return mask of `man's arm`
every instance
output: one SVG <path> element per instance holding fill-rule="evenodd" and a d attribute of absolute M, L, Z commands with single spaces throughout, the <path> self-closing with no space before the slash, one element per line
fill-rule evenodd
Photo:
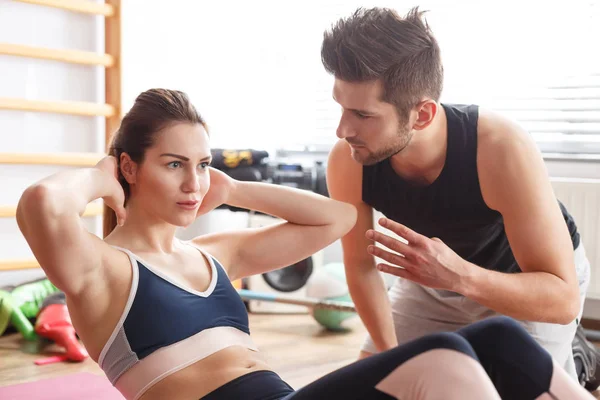
<path fill-rule="evenodd" d="M 544 162 L 534 142 L 521 127 L 505 119 L 485 112 L 480 114 L 479 124 L 477 166 L 482 194 L 487 206 L 502 213 L 507 236 L 515 258 L 523 272 L 511 274 L 487 270 L 464 260 L 439 239 L 425 237 L 396 222 L 385 219 L 380 220 L 381 225 L 407 240 L 407 244 L 377 231 L 367 231 L 367 237 L 393 251 L 388 251 L 378 246 L 369 246 L 367 252 L 390 263 L 377 265 L 380 270 L 429 287 L 457 292 L 493 310 L 516 319 L 564 324 L 570 323 L 578 314 L 580 307 L 578 283 L 574 263 L 573 249 L 568 230 L 549 180 Z"/>
<path fill-rule="evenodd" d="M 349 146 L 343 141 L 339 141 L 332 150 L 329 157 L 327 168 L 327 183 L 330 196 L 334 199 L 352 204 L 356 207 L 358 214 L 357 221 L 353 229 L 341 239 L 343 251 L 343 257 L 349 291 L 360 317 L 378 350 L 382 351 L 397 346 L 397 341 L 393 325 L 391 310 L 386 288 L 380 273 L 375 267 L 374 258 L 367 251 L 367 246 L 371 243 L 365 236 L 365 232 L 373 227 L 373 209 L 362 201 L 362 166 L 352 159 Z"/>
<path fill-rule="evenodd" d="M 499 312 L 520 319 L 568 324 L 576 317 L 580 308 L 578 283 L 574 263 L 573 248 L 569 233 L 552 188 L 543 159 L 531 137 L 519 126 L 501 117 L 482 112 L 479 123 L 478 170 L 482 194 L 489 207 L 498 211 L 502 214 L 508 239 L 515 257 L 523 273 L 507 274 L 482 269 L 465 281 L 464 294 L 474 300 Z"/>

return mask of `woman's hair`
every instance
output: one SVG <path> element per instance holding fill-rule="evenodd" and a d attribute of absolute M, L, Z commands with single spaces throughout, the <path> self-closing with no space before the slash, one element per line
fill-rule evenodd
<path fill-rule="evenodd" d="M 443 85 L 443 69 L 439 46 L 427 23 L 423 17 L 424 12 L 414 7 L 402 18 L 394 10 L 383 8 L 360 9 L 348 18 L 341 19 L 329 30 L 324 33 L 321 52 L 322 62 L 326 70 L 340 80 L 351 82 L 360 82 L 381 80 L 384 89 L 382 101 L 394 104 L 402 120 L 408 118 L 409 110 L 426 96 L 437 101 L 440 97 Z"/>
<path fill-rule="evenodd" d="M 108 150 L 108 154 L 115 157 L 119 163 L 121 153 L 127 153 L 134 162 L 139 164 L 143 162 L 146 150 L 154 145 L 157 133 L 175 123 L 201 124 L 208 132 L 206 124 L 185 93 L 177 90 L 159 89 L 151 89 L 139 94 L 132 107 L 122 120 L 119 128 L 113 136 Z M 104 209 L 103 232 L 105 238 L 115 228 L 117 221 L 115 212 L 105 205 Z M 119 181 L 125 193 L 125 205 L 130 195 L 129 185 L 119 170 Z"/>

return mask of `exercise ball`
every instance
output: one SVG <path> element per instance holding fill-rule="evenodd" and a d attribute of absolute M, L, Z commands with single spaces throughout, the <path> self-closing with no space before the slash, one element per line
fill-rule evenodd
<path fill-rule="evenodd" d="M 352 302 L 346 281 L 344 266 L 342 263 L 331 263 L 319 268 L 316 268 L 314 273 L 307 285 L 306 291 L 307 297 L 323 300 L 346 302 Z M 322 309 L 314 308 L 311 312 L 314 319 L 321 325 L 327 329 L 333 331 L 345 331 L 350 329 L 344 323 L 358 314 L 354 312 L 340 311 L 328 309 Z"/>

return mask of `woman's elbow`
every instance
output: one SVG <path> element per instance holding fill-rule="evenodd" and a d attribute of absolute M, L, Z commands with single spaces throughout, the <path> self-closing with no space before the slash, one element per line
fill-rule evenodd
<path fill-rule="evenodd" d="M 350 232 L 356 223 L 357 219 L 357 210 L 355 206 L 351 204 L 343 202 L 339 202 L 340 210 L 337 217 L 335 223 L 339 228 L 338 232 L 338 236 L 341 237 L 345 236 L 349 232 Z"/>
<path fill-rule="evenodd" d="M 16 216 L 17 222 L 21 230 L 28 219 L 40 218 L 40 213 L 44 213 L 51 208 L 52 200 L 53 196 L 50 189 L 46 185 L 40 184 L 35 184 L 28 187 L 22 194 L 17 205 Z"/>

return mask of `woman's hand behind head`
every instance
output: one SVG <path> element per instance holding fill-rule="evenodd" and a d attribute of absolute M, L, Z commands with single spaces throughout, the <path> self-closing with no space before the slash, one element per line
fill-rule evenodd
<path fill-rule="evenodd" d="M 118 180 L 119 175 L 119 171 L 118 160 L 113 156 L 106 156 L 97 163 L 95 167 L 96 168 L 112 176 Z"/>
<path fill-rule="evenodd" d="M 113 156 L 106 156 L 96 164 L 95 168 L 103 172 L 107 177 L 106 181 L 110 183 L 109 187 L 112 189 L 109 196 L 103 197 L 104 203 L 113 210 L 114 210 L 117 216 L 118 225 L 123 225 L 126 217 L 126 213 L 124 205 L 125 201 L 125 196 L 124 191 L 118 179 L 119 177 L 119 167 L 117 159 Z"/>
<path fill-rule="evenodd" d="M 209 168 L 210 180 L 210 184 L 208 192 L 202 200 L 202 203 L 198 210 L 197 217 L 207 213 L 222 205 L 227 203 L 230 193 L 235 187 L 236 181 L 223 172 L 210 166 Z"/>

